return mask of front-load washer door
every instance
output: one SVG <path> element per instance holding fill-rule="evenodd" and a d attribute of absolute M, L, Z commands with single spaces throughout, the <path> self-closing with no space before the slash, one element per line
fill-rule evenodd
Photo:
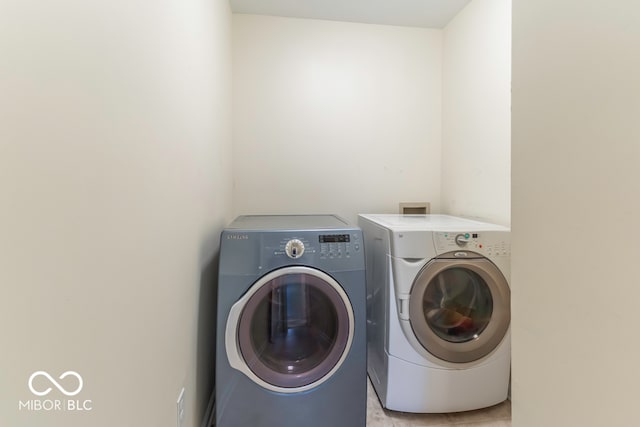
<path fill-rule="evenodd" d="M 291 266 L 272 271 L 258 280 L 232 308 L 227 323 L 225 340 L 229 362 L 235 368 L 266 389 L 285 393 L 300 392 L 317 386 L 328 379 L 340 366 L 348 354 L 353 339 L 354 327 L 353 311 L 348 297 L 338 282 L 324 272 L 309 267 Z"/>
<path fill-rule="evenodd" d="M 418 274 L 412 286 L 409 301 L 409 316 L 412 329 L 421 345 L 431 354 L 442 360 L 455 363 L 464 363 L 478 360 L 492 352 L 500 343 L 507 332 L 510 322 L 510 290 L 506 279 L 497 267 L 487 259 L 467 252 L 462 260 L 457 257 L 460 252 L 446 254 L 427 263 Z"/>

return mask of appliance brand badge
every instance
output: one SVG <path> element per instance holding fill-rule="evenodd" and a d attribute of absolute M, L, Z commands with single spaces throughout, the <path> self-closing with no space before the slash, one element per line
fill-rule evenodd
<path fill-rule="evenodd" d="M 228 234 L 226 238 L 228 239 L 226 240 L 248 240 L 249 238 L 250 237 L 246 234 Z"/>

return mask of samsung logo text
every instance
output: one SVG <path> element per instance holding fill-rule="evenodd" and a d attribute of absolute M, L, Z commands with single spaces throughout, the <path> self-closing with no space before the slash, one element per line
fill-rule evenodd
<path fill-rule="evenodd" d="M 249 238 L 249 236 L 245 234 L 230 234 L 226 236 L 227 240 L 248 240 Z"/>

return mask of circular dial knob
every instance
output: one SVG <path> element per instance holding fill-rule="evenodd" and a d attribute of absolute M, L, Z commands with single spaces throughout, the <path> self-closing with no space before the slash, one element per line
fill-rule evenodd
<path fill-rule="evenodd" d="M 303 255 L 305 248 L 303 242 L 297 239 L 292 239 L 286 243 L 285 252 L 287 256 L 293 259 L 299 258 Z"/>
<path fill-rule="evenodd" d="M 468 233 L 466 234 L 459 234 L 455 237 L 455 241 L 458 246 L 463 247 L 467 245 L 469 241 L 469 235 Z"/>

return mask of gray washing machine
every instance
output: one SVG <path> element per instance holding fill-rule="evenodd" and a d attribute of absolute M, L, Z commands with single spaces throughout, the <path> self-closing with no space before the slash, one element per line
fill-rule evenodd
<path fill-rule="evenodd" d="M 366 424 L 366 320 L 364 255 L 361 230 L 332 215 L 284 215 L 280 216 L 239 216 L 221 235 L 216 346 L 216 427 L 358 427 Z"/>

